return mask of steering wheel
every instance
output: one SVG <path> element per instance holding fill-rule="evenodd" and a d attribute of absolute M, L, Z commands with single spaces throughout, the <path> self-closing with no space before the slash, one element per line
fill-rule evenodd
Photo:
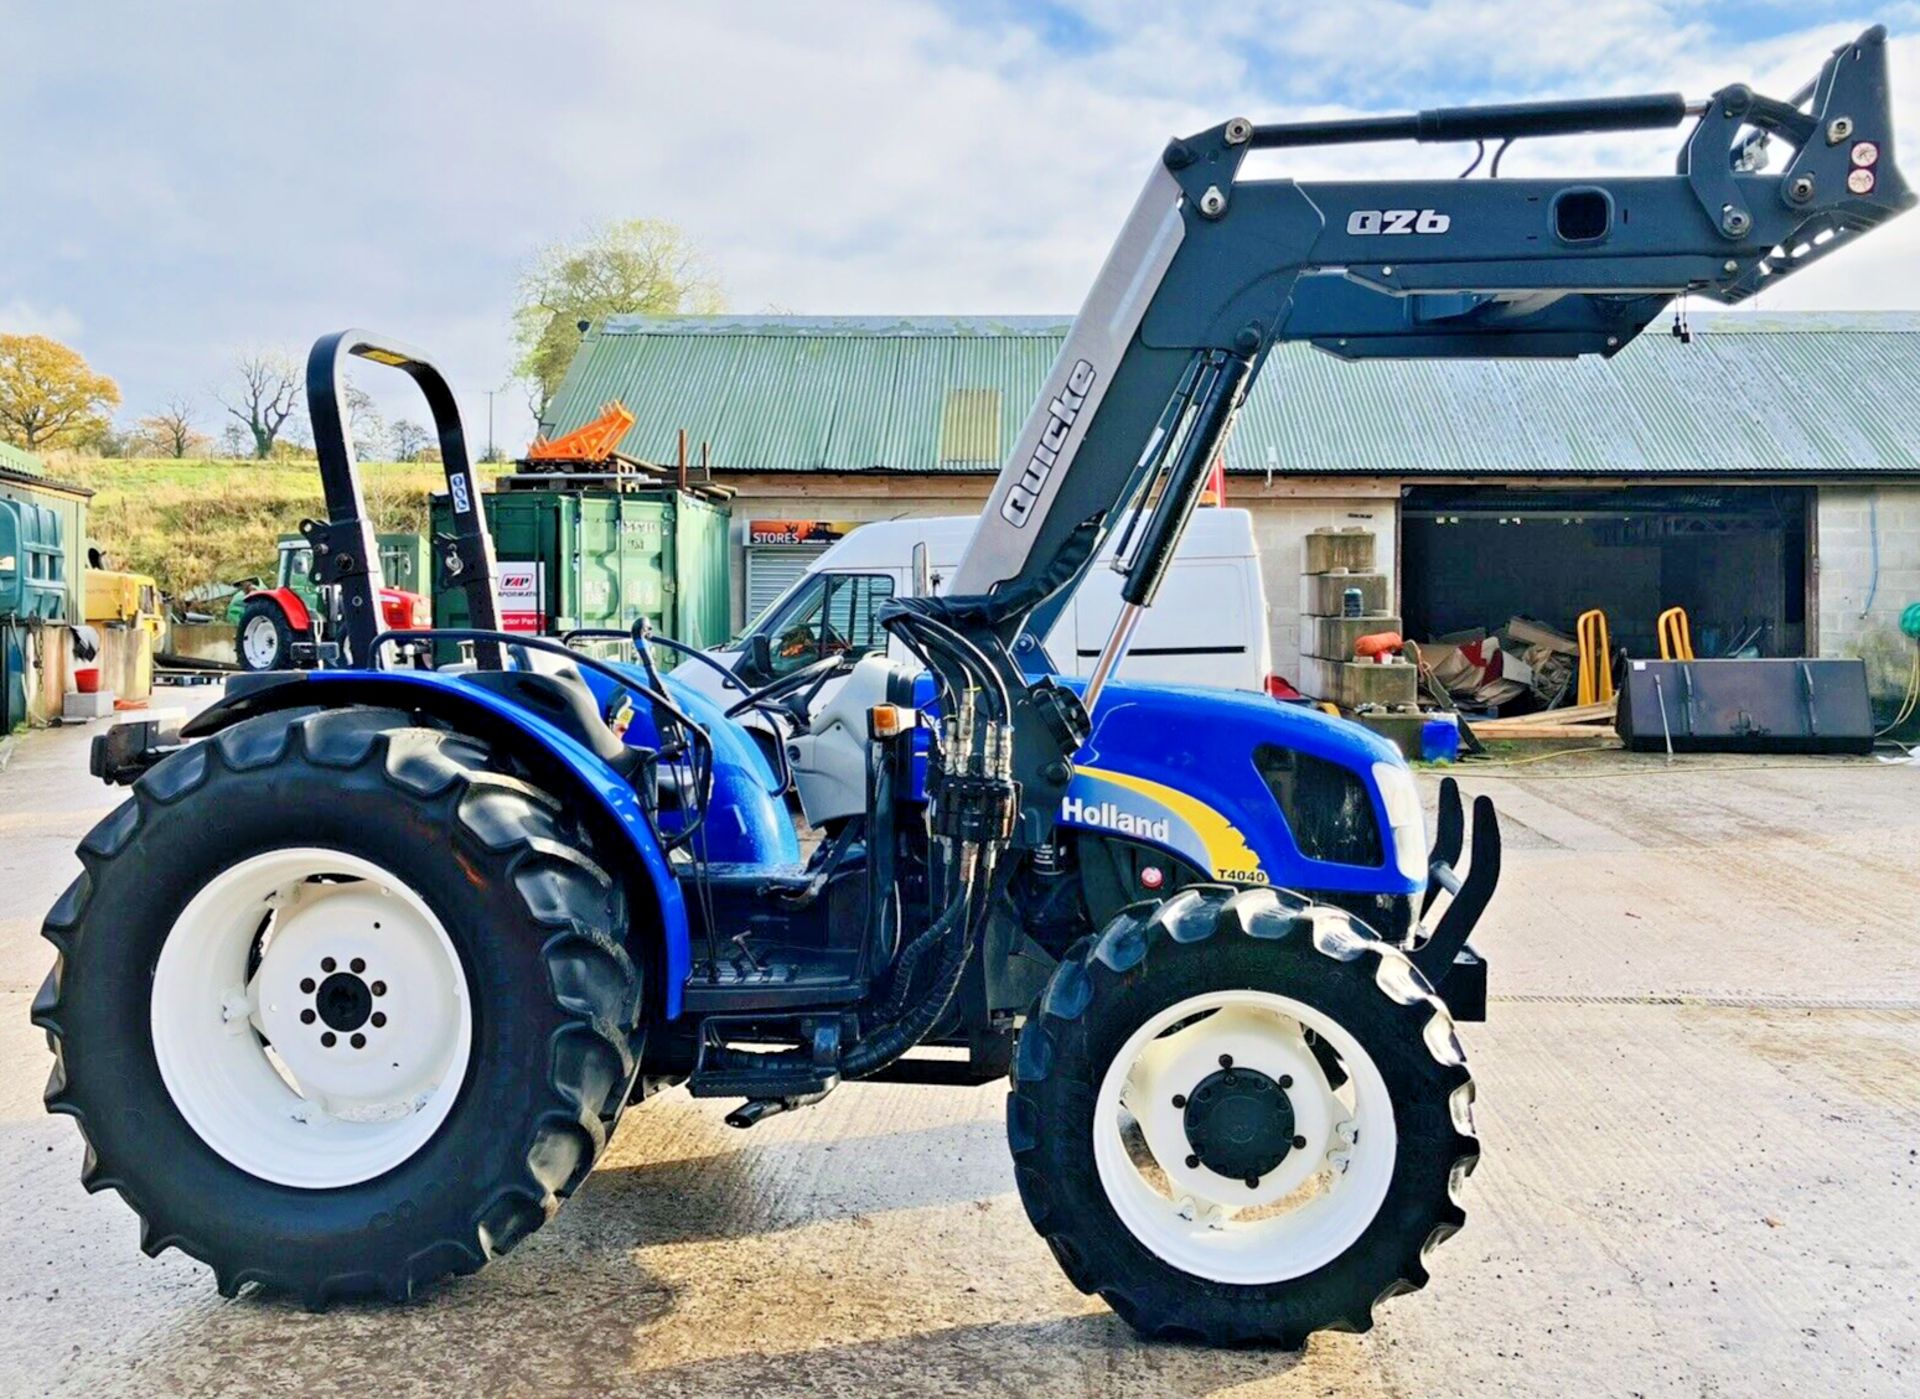
<path fill-rule="evenodd" d="M 733 718 L 750 709 L 766 705 L 812 687 L 816 689 L 827 681 L 835 672 L 848 665 L 849 659 L 844 653 L 823 658 L 749 692 L 725 711 L 726 717 Z M 802 721 L 803 715 L 795 715 L 796 721 Z"/>

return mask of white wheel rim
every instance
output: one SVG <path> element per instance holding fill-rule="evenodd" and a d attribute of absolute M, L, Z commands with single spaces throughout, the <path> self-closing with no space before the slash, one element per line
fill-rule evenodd
<path fill-rule="evenodd" d="M 271 665 L 276 658 L 279 646 L 278 631 L 271 617 L 257 614 L 247 622 L 243 632 L 242 644 L 247 661 L 258 668 Z"/>
<path fill-rule="evenodd" d="M 412 1157 L 446 1121 L 465 1079 L 472 1041 L 471 1007 L 463 964 L 439 920 L 413 890 L 376 863 L 334 850 L 298 847 L 256 855 L 225 870 L 201 889 L 174 921 L 155 968 L 149 1018 L 160 1075 L 177 1109 L 209 1148 L 250 1175 L 288 1186 L 322 1190 L 352 1185 L 389 1171 Z M 261 954 L 251 977 L 247 968 L 257 940 Z"/>
<path fill-rule="evenodd" d="M 1096 1100 L 1093 1127 L 1096 1168 L 1109 1203 L 1135 1238 L 1165 1262 L 1190 1275 L 1228 1284 L 1263 1285 L 1303 1276 L 1337 1258 L 1357 1241 L 1377 1214 L 1391 1184 L 1397 1141 L 1391 1097 L 1374 1061 L 1345 1027 L 1322 1011 L 1286 996 L 1249 989 L 1223 989 L 1191 997 L 1153 1016 L 1132 1035 L 1105 1071 Z M 1251 1070 L 1284 1087 L 1298 1142 L 1255 1186 L 1189 1163 L 1194 1153 L 1186 1131 L 1185 1099 L 1222 1066 L 1223 1053 L 1241 1071 Z M 1301 1032 L 1310 1030 L 1336 1052 L 1349 1079 L 1336 1093 Z"/>

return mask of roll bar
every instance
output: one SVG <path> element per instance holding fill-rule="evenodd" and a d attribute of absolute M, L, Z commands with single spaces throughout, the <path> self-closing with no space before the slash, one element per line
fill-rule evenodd
<path fill-rule="evenodd" d="M 485 635 L 499 630 L 494 551 L 454 394 L 442 372 L 421 352 L 395 340 L 360 329 L 346 329 L 316 340 L 307 359 L 306 388 L 327 513 L 326 521 L 302 520 L 300 528 L 313 550 L 313 581 L 338 588 L 344 648 L 341 663 L 370 668 L 378 665 L 375 640 L 384 627 L 378 603 L 383 581 L 378 553 L 344 409 L 344 362 L 348 355 L 401 370 L 420 387 L 432 415 L 452 508 L 454 534 L 435 538 L 436 585 L 463 589 L 473 629 Z M 474 659 L 484 669 L 500 669 L 502 664 L 498 640 L 477 639 Z"/>

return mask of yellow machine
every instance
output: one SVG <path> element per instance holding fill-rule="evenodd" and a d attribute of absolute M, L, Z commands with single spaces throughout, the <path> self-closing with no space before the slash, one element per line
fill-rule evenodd
<path fill-rule="evenodd" d="M 107 646 L 103 658 L 108 686 L 124 699 L 142 700 L 152 692 L 155 653 L 161 648 L 165 617 L 158 581 L 147 575 L 94 568 L 85 570 L 84 621 L 106 633 Z M 115 631 L 124 633 L 128 643 L 123 647 L 111 641 Z"/>
<path fill-rule="evenodd" d="M 162 614 L 159 589 L 155 579 L 146 575 L 88 567 L 85 578 L 84 620 L 92 624 L 138 623 L 157 635 L 161 628 Z"/>

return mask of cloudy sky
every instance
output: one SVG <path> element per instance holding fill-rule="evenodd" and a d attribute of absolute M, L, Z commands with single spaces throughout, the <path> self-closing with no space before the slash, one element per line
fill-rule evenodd
<path fill-rule="evenodd" d="M 1900 141 L 1911 150 L 1920 110 L 1920 2 L 1715 4 L 1714 0 L 1213 0 L 869 0 L 865 3 L 570 3 L 482 0 L 301 4 L 0 1 L 0 331 L 48 333 L 72 343 L 123 386 L 127 423 L 178 393 L 198 399 L 207 429 L 220 425 L 211 390 L 243 348 L 303 349 L 318 333 L 350 323 L 375 327 L 435 351 L 453 373 L 477 439 L 493 388 L 502 445 L 521 446 L 531 422 L 509 376 L 508 324 L 516 278 L 533 248 L 602 220 L 650 215 L 682 224 L 716 267 L 732 310 L 826 313 L 1057 313 L 1074 309 L 1164 138 L 1238 114 L 1266 120 L 1460 103 L 1678 88 L 1695 97 L 1737 80 L 1785 97 L 1829 50 L 1875 20 L 1892 28 Z M 1786 283 L 1762 308 L 1920 308 L 1920 216 Z M 1644 137 L 1521 143 L 1507 157 L 1504 174 L 1670 170 L 1678 132 Z M 1446 147 L 1356 147 L 1285 164 L 1264 154 L 1255 174 L 1455 174 L 1469 152 Z M 398 390 L 382 396 L 390 414 L 419 415 Z"/>

